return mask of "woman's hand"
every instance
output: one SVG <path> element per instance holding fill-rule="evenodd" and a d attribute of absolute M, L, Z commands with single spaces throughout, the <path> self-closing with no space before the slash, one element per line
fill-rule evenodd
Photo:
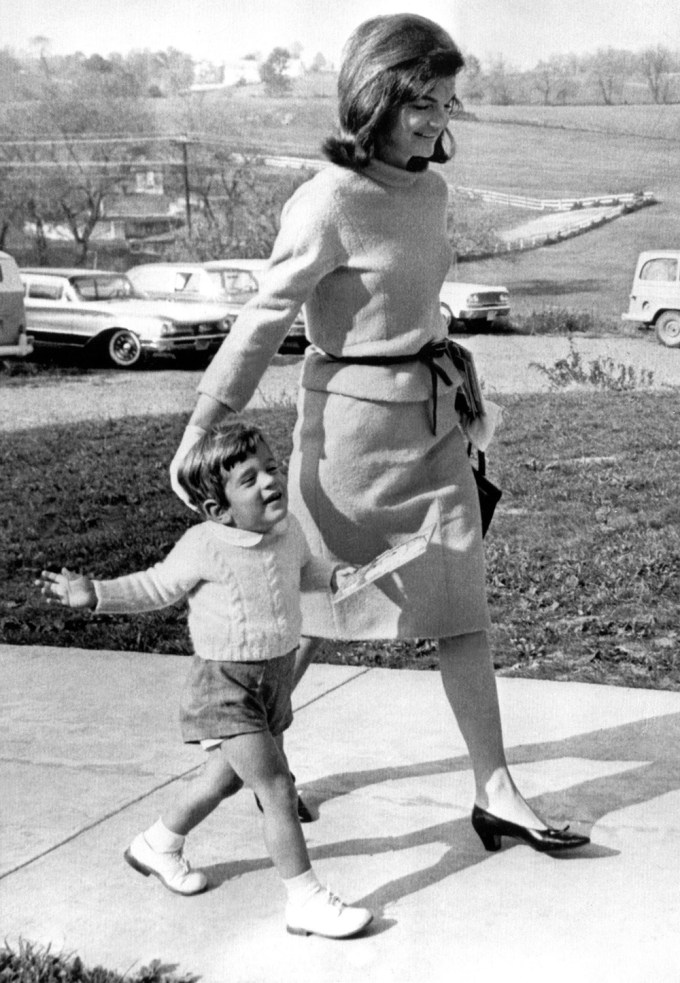
<path fill-rule="evenodd" d="M 172 489 L 182 502 L 194 511 L 199 510 L 191 504 L 185 491 L 180 485 L 177 478 L 178 469 L 185 456 L 198 440 L 212 428 L 234 413 L 230 407 L 205 394 L 201 393 L 198 398 L 188 425 L 185 430 L 179 447 L 170 465 L 170 481 Z"/>
<path fill-rule="evenodd" d="M 64 606 L 77 609 L 91 609 L 96 607 L 97 599 L 92 580 L 86 576 L 76 574 L 63 567 L 61 573 L 54 573 L 50 571 L 42 571 L 36 584 L 41 587 L 41 592 L 48 604 L 56 601 Z"/>
<path fill-rule="evenodd" d="M 189 424 L 185 430 L 179 447 L 170 465 L 170 478 L 171 488 L 180 499 L 190 508 L 194 511 L 198 511 L 195 506 L 191 503 L 186 492 L 179 482 L 178 477 L 178 470 L 180 465 L 183 461 L 190 449 L 206 434 L 206 430 L 195 425 Z"/>

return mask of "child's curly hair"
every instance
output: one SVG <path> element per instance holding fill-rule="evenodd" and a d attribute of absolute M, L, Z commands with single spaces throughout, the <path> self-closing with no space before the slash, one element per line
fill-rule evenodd
<path fill-rule="evenodd" d="M 192 505 L 203 515 L 208 517 L 203 504 L 210 499 L 216 501 L 221 509 L 228 509 L 230 504 L 225 493 L 225 483 L 229 472 L 236 464 L 257 453 L 258 445 L 267 440 L 259 428 L 239 420 L 234 420 L 215 426 L 193 445 L 179 466 L 177 474 L 178 481 L 188 496 Z"/>

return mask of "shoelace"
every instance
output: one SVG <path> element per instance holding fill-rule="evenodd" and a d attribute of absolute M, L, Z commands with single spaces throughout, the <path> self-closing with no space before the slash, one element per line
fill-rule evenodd
<path fill-rule="evenodd" d="M 339 896 L 338 896 L 328 887 L 326 887 L 327 903 L 338 910 L 338 916 L 346 906 Z"/>
<path fill-rule="evenodd" d="M 178 864 L 181 869 L 182 873 L 187 874 L 189 873 L 191 869 L 190 864 L 183 854 L 183 850 L 182 849 L 172 852 L 170 855 Z"/>

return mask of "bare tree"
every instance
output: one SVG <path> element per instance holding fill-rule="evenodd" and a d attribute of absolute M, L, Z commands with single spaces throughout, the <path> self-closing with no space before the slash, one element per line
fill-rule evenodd
<path fill-rule="evenodd" d="M 131 173 L 132 165 L 148 153 L 145 137 L 153 130 L 148 116 L 137 99 L 111 99 L 95 77 L 88 78 L 85 86 L 62 85 L 48 73 L 43 80 L 42 98 L 5 114 L 0 131 L 0 172 L 12 189 L 13 210 L 2 215 L 4 221 L 31 223 L 40 261 L 45 262 L 47 251 L 46 227 L 56 224 L 65 225 L 78 249 L 78 263 L 87 264 L 91 236 L 102 215 L 105 196 L 118 191 Z M 124 140 L 110 136 L 125 133 Z"/>
<path fill-rule="evenodd" d="M 626 80 L 634 73 L 634 58 L 630 51 L 610 48 L 604 49 L 598 49 L 594 55 L 587 56 L 584 62 L 584 67 L 604 105 L 611 105 L 623 102 L 623 91 Z"/>
<path fill-rule="evenodd" d="M 677 57 L 668 49 L 660 45 L 645 49 L 639 56 L 638 61 L 639 67 L 647 82 L 654 103 L 659 104 L 670 102 L 671 74 L 677 66 Z"/>
<path fill-rule="evenodd" d="M 504 106 L 513 104 L 515 100 L 512 90 L 508 70 L 502 56 L 498 56 L 492 60 L 489 68 L 485 74 L 484 81 L 489 100 L 492 104 Z"/>
<path fill-rule="evenodd" d="M 482 67 L 479 59 L 474 54 L 465 54 L 465 66 L 460 78 L 460 95 L 463 101 L 481 101 L 484 93 L 482 74 Z"/>
<path fill-rule="evenodd" d="M 548 105 L 564 104 L 567 100 L 574 83 L 574 77 L 575 67 L 572 59 L 567 56 L 554 56 L 549 59 L 540 61 L 531 74 L 533 88 L 540 94 L 543 104 Z"/>
<path fill-rule="evenodd" d="M 256 157 L 236 164 L 225 154 L 221 160 L 215 154 L 209 187 L 204 177 L 202 198 L 204 207 L 192 223 L 192 230 L 184 229 L 177 236 L 172 246 L 166 250 L 166 258 L 187 261 L 234 257 L 264 258 L 269 256 L 278 230 L 280 212 L 283 205 L 298 185 L 312 176 L 306 171 L 284 174 L 267 175 Z"/>

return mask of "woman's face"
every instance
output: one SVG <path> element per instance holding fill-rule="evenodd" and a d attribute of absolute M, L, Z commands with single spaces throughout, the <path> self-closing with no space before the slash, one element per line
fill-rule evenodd
<path fill-rule="evenodd" d="M 448 125 L 451 115 L 457 104 L 455 98 L 455 78 L 446 78 L 439 80 L 426 89 L 419 98 L 394 110 L 389 117 L 383 136 L 377 140 L 375 154 L 378 159 L 390 165 L 405 169 L 412 157 L 430 158 L 434 152 L 436 142 Z"/>

